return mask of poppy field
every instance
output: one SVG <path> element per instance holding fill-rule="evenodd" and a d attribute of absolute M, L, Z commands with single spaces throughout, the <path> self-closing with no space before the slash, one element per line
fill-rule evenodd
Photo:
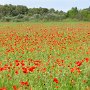
<path fill-rule="evenodd" d="M 90 90 L 90 23 L 88 22 L 71 22 L 73 23 L 67 22 L 61 22 L 63 23 L 58 22 L 32 23 L 25 23 L 27 22 L 21 23 L 16 23 L 12 22 L 14 23 L 0 23 L 0 90 Z"/>

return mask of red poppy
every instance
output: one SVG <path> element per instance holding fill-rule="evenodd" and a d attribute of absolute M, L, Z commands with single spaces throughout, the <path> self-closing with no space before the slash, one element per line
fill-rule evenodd
<path fill-rule="evenodd" d="M 21 63 L 22 67 L 25 66 L 24 60 L 22 60 Z"/>
<path fill-rule="evenodd" d="M 24 67 L 22 69 L 23 73 L 27 74 L 28 72 L 28 68 Z"/>
<path fill-rule="evenodd" d="M 21 85 L 25 85 L 28 86 L 30 84 L 26 81 L 27 82 L 21 81 L 20 83 Z"/>
<path fill-rule="evenodd" d="M 72 68 L 70 70 L 72 74 L 75 70 L 75 68 Z"/>
<path fill-rule="evenodd" d="M 16 75 L 19 74 L 17 69 L 15 72 Z"/>
<path fill-rule="evenodd" d="M 28 71 L 33 72 L 36 67 L 34 66 L 33 66 L 28 69 L 30 70 Z"/>
<path fill-rule="evenodd" d="M 55 78 L 54 77 L 53 82 L 58 83 L 59 82 L 57 78 Z"/>
<path fill-rule="evenodd" d="M 0 90 L 8 90 L 4 87 L 2 88 L 0 88 Z"/>
<path fill-rule="evenodd" d="M 3 68 L 0 68 L 0 71 L 3 71 Z"/>
<path fill-rule="evenodd" d="M 86 62 L 90 61 L 89 60 L 89 58 L 85 58 Z"/>
<path fill-rule="evenodd" d="M 15 60 L 15 65 L 17 66 L 21 65 L 20 64 L 18 60 Z"/>
<path fill-rule="evenodd" d="M 80 75 L 81 71 L 80 68 L 76 68 L 77 71 Z"/>
<path fill-rule="evenodd" d="M 77 66 L 81 66 L 82 64 L 82 62 L 80 61 L 78 61 L 76 62 Z"/>
<path fill-rule="evenodd" d="M 13 90 L 17 90 L 17 88 L 15 84 L 13 87 Z"/>

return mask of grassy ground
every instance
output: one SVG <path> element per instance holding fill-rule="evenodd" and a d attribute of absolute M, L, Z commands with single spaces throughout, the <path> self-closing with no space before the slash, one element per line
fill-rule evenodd
<path fill-rule="evenodd" d="M 0 90 L 90 90 L 90 23 L 88 22 L 43 22 L 34 22 L 32 23 L 28 22 L 20 23 L 22 22 L 18 23 L 0 23 Z"/>

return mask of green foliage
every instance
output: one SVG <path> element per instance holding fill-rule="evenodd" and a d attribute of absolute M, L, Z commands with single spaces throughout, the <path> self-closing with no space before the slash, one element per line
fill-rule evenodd
<path fill-rule="evenodd" d="M 66 14 L 67 18 L 69 18 L 76 19 L 86 21 L 90 21 L 90 7 L 86 9 L 80 10 L 76 9 L 78 8 L 76 7 L 74 8 L 73 8 L 67 12 L 67 16 Z"/>
<path fill-rule="evenodd" d="M 78 13 L 77 7 L 76 7 L 74 8 L 73 8 L 67 12 L 67 17 L 74 18 L 76 18 L 76 16 Z"/>
<path fill-rule="evenodd" d="M 70 8 L 72 9 L 66 12 L 56 10 L 52 8 L 50 9 L 39 7 L 41 8 L 27 8 L 26 6 L 20 5 L 14 5 L 8 4 L 10 5 L 5 4 L 7 5 L 0 5 L 0 21 L 6 21 L 4 22 L 9 21 L 7 22 L 12 21 L 27 21 L 34 20 L 38 21 L 36 20 L 47 21 L 62 21 L 66 19 L 67 22 L 69 18 L 70 21 L 70 19 L 75 21 L 75 20 L 79 19 L 77 20 L 81 21 L 79 20 L 84 21 L 90 21 L 90 7 L 82 10 L 78 10 L 77 7 Z"/>
<path fill-rule="evenodd" d="M 81 13 L 83 18 L 82 19 L 86 21 L 90 21 L 90 10 L 85 9 L 87 10 L 82 10 Z"/>
<path fill-rule="evenodd" d="M 9 22 L 13 19 L 10 17 L 4 17 L 0 20 L 3 22 Z"/>

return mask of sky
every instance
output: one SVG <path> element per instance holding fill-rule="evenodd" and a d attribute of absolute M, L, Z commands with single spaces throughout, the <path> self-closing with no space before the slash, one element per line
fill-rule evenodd
<path fill-rule="evenodd" d="M 29 8 L 34 8 L 32 7 L 38 8 L 36 7 L 50 8 L 48 9 L 53 8 L 56 10 L 60 10 L 67 11 L 71 9 L 73 7 L 77 7 L 79 9 L 88 8 L 90 5 L 90 0 L 0 0 L 0 4 L 2 5 L 6 4 L 19 5 L 24 5 L 28 7 Z"/>

